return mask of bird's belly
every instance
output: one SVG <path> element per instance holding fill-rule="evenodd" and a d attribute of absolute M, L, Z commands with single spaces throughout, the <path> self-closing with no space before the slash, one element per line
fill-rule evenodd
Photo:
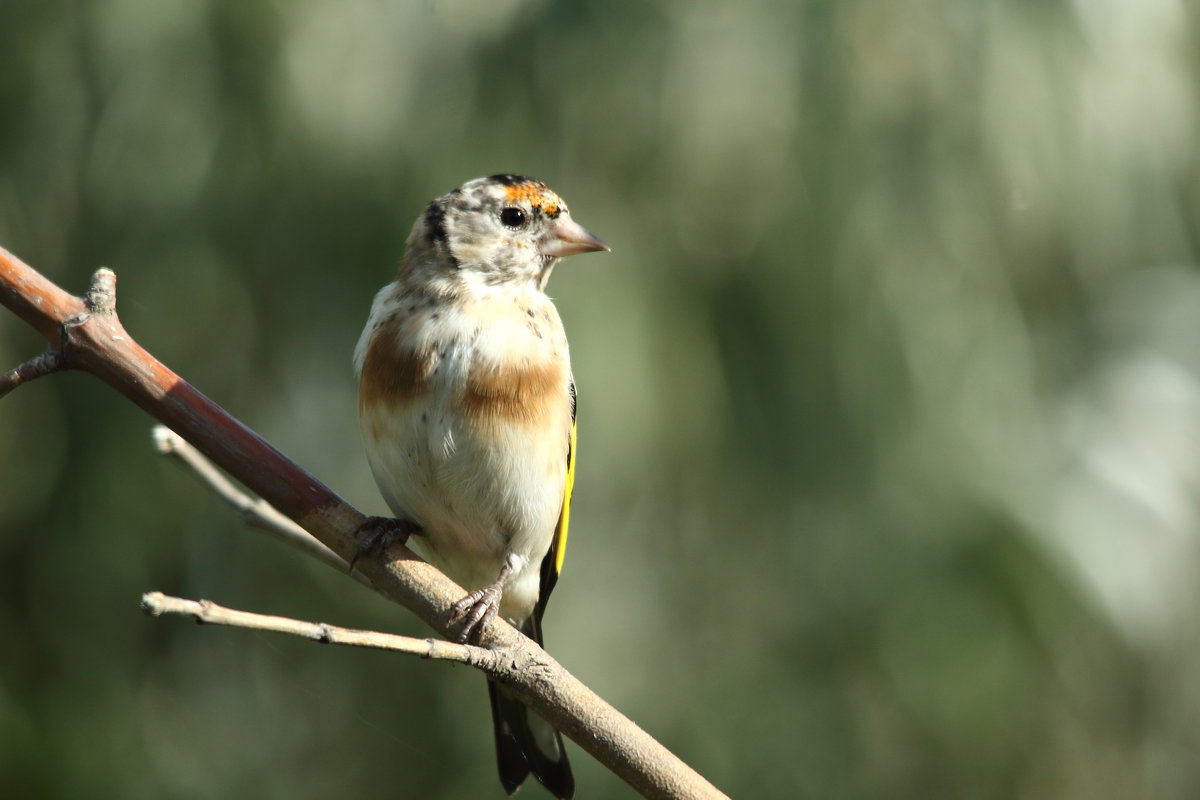
<path fill-rule="evenodd" d="M 537 598 L 537 570 L 554 534 L 563 499 L 566 463 L 565 437 L 537 435 L 526 426 L 493 421 L 484 428 L 432 396 L 399 407 L 364 409 L 362 423 L 369 461 L 380 490 L 395 515 L 412 518 L 424 528 L 422 553 L 463 587 L 472 590 L 494 582 L 506 558 L 512 557 L 515 568 L 505 591 L 501 613 L 508 618 L 524 618 Z"/>

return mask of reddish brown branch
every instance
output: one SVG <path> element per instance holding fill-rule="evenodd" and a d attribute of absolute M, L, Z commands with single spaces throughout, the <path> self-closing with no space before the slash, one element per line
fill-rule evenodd
<path fill-rule="evenodd" d="M 83 309 L 64 318 L 55 335 L 46 335 L 53 348 L 0 376 L 0 398 L 24 383 L 68 368 L 69 364 L 62 351 L 62 344 L 69 338 L 64 335 L 66 330 L 84 323 L 94 314 L 115 314 L 115 273 L 106 269 L 100 269 L 93 276 L 89 290 L 83 300 Z M 49 287 L 57 289 L 35 273 L 36 278 L 32 277 L 14 285 L 12 309 L 38 329 L 43 330 L 36 322 L 36 314 L 41 308 L 37 301 L 31 308 L 26 301 L 30 291 L 41 291 L 38 300 L 47 296 Z M 64 300 L 63 310 L 70 308 L 67 300 L 79 300 L 68 295 Z M 24 286 L 26 292 L 19 291 Z"/>
<path fill-rule="evenodd" d="M 0 247 L 0 302 L 43 335 L 63 367 L 85 370 L 102 380 L 194 445 L 205 456 L 308 531 L 346 561 L 351 560 L 364 516 L 140 347 L 124 329 L 115 311 L 115 275 L 106 269 L 97 272 L 86 300 L 70 295 Z M 486 667 L 490 676 L 506 684 L 529 705 L 647 798 L 723 798 L 722 794 L 678 758 L 564 670 L 542 650 L 499 619 L 489 627 L 482 644 L 506 652 Z M 361 559 L 358 567 L 381 593 L 406 606 L 437 631 L 447 636 L 448 610 L 464 591 L 401 545 L 392 545 L 379 559 Z"/>

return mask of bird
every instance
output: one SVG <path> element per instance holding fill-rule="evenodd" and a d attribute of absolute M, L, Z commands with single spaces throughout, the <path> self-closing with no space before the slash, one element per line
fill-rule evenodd
<path fill-rule="evenodd" d="M 431 201 L 413 224 L 395 280 L 378 291 L 355 352 L 360 426 L 371 471 L 404 536 L 413 534 L 418 551 L 469 593 L 452 608 L 451 621 L 461 621 L 460 641 L 477 641 L 497 614 L 541 645 L 543 612 L 563 566 L 575 472 L 576 392 L 563 323 L 545 289 L 553 268 L 563 257 L 611 248 L 572 218 L 565 202 L 542 181 L 516 174 L 498 174 L 472 180 Z M 560 733 L 491 679 L 488 683 L 500 780 L 509 796 L 531 775 L 558 799 L 574 797 L 574 780 Z"/>

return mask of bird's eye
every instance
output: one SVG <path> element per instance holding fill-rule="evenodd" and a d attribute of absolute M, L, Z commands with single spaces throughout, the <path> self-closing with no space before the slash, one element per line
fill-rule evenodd
<path fill-rule="evenodd" d="M 500 221 L 506 226 L 512 228 L 519 228 L 525 225 L 527 217 L 525 213 L 521 208 L 515 207 L 505 207 L 500 214 Z"/>

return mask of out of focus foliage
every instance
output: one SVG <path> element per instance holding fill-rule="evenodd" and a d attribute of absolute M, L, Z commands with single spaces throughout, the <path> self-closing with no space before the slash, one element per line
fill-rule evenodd
<path fill-rule="evenodd" d="M 972 2 L 821 0 L 769 3 L 433 0 L 429 2 L 39 0 L 0 6 L 0 243 L 75 292 L 101 264 L 118 271 L 123 320 L 145 346 L 367 512 L 383 512 L 359 445 L 349 356 L 375 290 L 389 279 L 422 203 L 473 176 L 511 170 L 546 179 L 615 252 L 567 261 L 550 283 L 571 336 L 580 397 L 580 467 L 570 556 L 547 621 L 548 646 L 563 663 L 730 794 L 742 798 L 1192 798 L 1200 795 L 1200 528 L 1200 11 L 1182 0 Z M 20 389 L 0 403 L 0 797 L 499 797 L 482 679 L 466 670 L 140 616 L 138 594 L 155 588 L 256 610 L 423 635 L 420 623 L 343 577 L 247 530 L 192 479 L 151 451 L 148 418 L 90 377 L 63 374 Z M 41 352 L 38 337 L 0 312 L 0 369 Z M 576 750 L 582 798 L 630 797 L 626 787 Z"/>

